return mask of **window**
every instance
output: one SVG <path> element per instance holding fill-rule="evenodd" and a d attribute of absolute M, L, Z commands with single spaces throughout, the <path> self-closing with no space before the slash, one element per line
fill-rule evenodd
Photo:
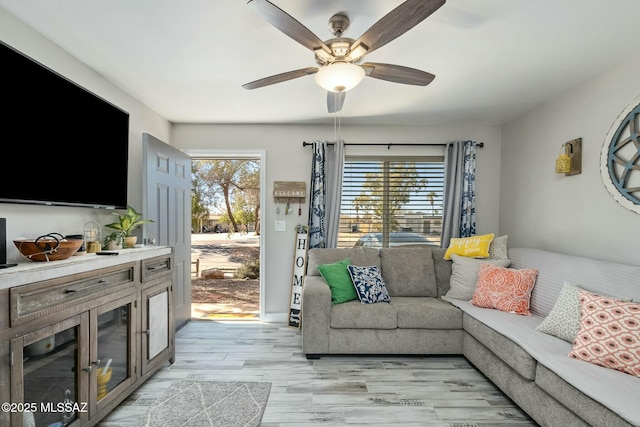
<path fill-rule="evenodd" d="M 344 167 L 338 247 L 396 247 L 406 245 L 430 245 L 439 246 L 442 227 L 444 172 L 443 158 L 439 156 L 429 157 L 386 157 L 346 158 Z"/>

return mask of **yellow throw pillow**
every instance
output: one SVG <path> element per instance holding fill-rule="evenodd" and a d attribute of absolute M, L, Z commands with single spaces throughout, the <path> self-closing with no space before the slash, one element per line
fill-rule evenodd
<path fill-rule="evenodd" d="M 477 258 L 485 258 L 489 257 L 488 249 L 494 237 L 494 233 L 472 236 L 464 238 L 451 238 L 449 246 L 444 256 L 445 260 L 451 260 L 451 254 L 456 254 L 461 256 Z"/>

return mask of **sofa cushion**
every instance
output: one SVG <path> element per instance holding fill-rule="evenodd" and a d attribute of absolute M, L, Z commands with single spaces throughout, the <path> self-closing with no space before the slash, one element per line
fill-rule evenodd
<path fill-rule="evenodd" d="M 485 262 L 495 266 L 508 267 L 511 262 L 507 259 L 478 259 L 460 256 L 455 254 L 451 255 L 452 262 L 451 271 L 450 288 L 446 295 L 452 298 L 467 300 L 471 300 L 475 290 L 478 279 L 478 275 L 481 263 Z"/>
<path fill-rule="evenodd" d="M 459 308 L 466 314 L 463 318 L 463 329 L 488 348 L 523 377 L 531 380 L 535 379 L 536 360 L 530 351 L 531 347 L 539 346 L 542 339 L 558 341 L 557 338 L 535 331 L 535 327 L 542 321 L 541 317 L 535 315 L 529 316 L 522 316 L 497 310 L 478 307 L 467 301 L 444 297 L 444 299 Z"/>
<path fill-rule="evenodd" d="M 624 419 L 618 411 L 620 406 L 613 407 L 604 405 L 567 382 L 556 373 L 542 364 L 538 364 L 535 383 L 542 390 L 574 413 L 580 414 L 581 418 L 587 422 L 589 426 L 623 426 L 627 427 L 640 425 L 640 420 Z M 623 410 L 627 412 L 634 412 L 632 400 L 636 398 L 632 392 L 621 397 L 626 406 Z M 615 400 L 618 393 L 615 390 L 618 384 L 614 384 L 613 387 L 605 386 L 603 391 L 610 394 Z M 597 385 L 593 385 L 593 389 L 602 389 Z M 565 425 L 574 425 L 570 423 Z"/>
<path fill-rule="evenodd" d="M 332 304 L 338 304 L 357 299 L 359 298 L 357 294 L 347 267 L 350 263 L 350 258 L 344 258 L 346 259 L 334 263 L 317 265 L 318 270 L 331 289 Z"/>
<path fill-rule="evenodd" d="M 384 248 L 380 250 L 380 258 L 382 275 L 388 291 L 391 297 L 403 296 L 433 297 L 437 296 L 437 288 L 434 264 L 431 249 L 426 247 L 413 247 L 409 248 Z"/>
<path fill-rule="evenodd" d="M 330 327 L 341 329 L 397 329 L 397 312 L 389 303 L 367 304 L 363 304 L 357 300 L 336 305 L 332 305 L 330 310 Z"/>
<path fill-rule="evenodd" d="M 462 238 L 451 238 L 448 248 L 443 258 L 449 260 L 452 253 L 464 256 L 482 258 L 486 258 L 490 255 L 488 251 L 490 244 L 494 237 L 493 233 L 490 234 L 478 235 Z"/>
<path fill-rule="evenodd" d="M 318 276 L 320 275 L 316 265 L 333 263 L 348 258 L 351 260 L 351 264 L 361 266 L 376 265 L 380 265 L 380 253 L 378 248 L 372 248 L 361 247 L 357 248 L 313 248 L 308 251 L 307 275 Z"/>
<path fill-rule="evenodd" d="M 580 329 L 573 344 L 573 348 L 569 355 L 570 357 L 640 377 L 640 303 L 627 302 L 605 297 L 584 291 L 579 291 L 581 316 Z"/>
<path fill-rule="evenodd" d="M 471 302 L 476 306 L 488 308 L 494 308 L 502 311 L 511 312 L 521 315 L 530 315 L 529 305 L 531 292 L 535 284 L 536 278 L 538 271 L 534 269 L 512 269 L 495 266 L 487 263 L 481 263 L 478 275 L 478 282 Z"/>
<path fill-rule="evenodd" d="M 380 302 L 388 302 L 391 300 L 378 266 L 359 266 L 349 265 L 347 267 L 360 302 L 364 304 L 372 304 Z"/>
<path fill-rule="evenodd" d="M 397 318 L 398 328 L 411 328 L 434 329 L 462 329 L 462 311 L 447 302 L 431 297 L 394 297 L 390 304 L 397 310 Z"/>

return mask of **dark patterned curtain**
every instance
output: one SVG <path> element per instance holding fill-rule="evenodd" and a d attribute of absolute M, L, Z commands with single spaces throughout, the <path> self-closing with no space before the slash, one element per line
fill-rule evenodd
<path fill-rule="evenodd" d="M 314 248 L 321 248 L 325 247 L 325 212 L 326 194 L 325 183 L 326 179 L 325 172 L 325 160 L 326 142 L 318 141 L 314 141 L 312 145 L 313 152 L 311 176 L 309 216 L 308 224 L 309 228 L 309 249 Z"/>
<path fill-rule="evenodd" d="M 475 177 L 476 141 L 455 141 L 446 144 L 445 153 L 445 186 L 443 220 L 443 228 L 441 246 L 448 247 L 451 237 L 468 237 L 476 234 L 475 209 Z"/>
<path fill-rule="evenodd" d="M 343 172 L 344 168 L 344 142 L 340 141 L 333 143 L 313 141 L 313 151 L 309 216 L 309 248 L 321 247 L 326 248 L 333 248 L 337 246 L 339 227 Z"/>

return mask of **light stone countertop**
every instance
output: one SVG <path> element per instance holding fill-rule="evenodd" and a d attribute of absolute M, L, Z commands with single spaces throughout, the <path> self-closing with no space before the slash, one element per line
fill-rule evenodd
<path fill-rule="evenodd" d="M 26 259 L 19 260 L 17 266 L 0 269 L 0 290 L 26 284 L 98 269 L 168 254 L 172 253 L 172 248 L 165 246 L 144 246 L 127 249 L 112 251 L 120 253 L 116 256 L 106 256 L 93 253 L 73 256 L 67 259 L 47 262 L 37 262 Z"/>

